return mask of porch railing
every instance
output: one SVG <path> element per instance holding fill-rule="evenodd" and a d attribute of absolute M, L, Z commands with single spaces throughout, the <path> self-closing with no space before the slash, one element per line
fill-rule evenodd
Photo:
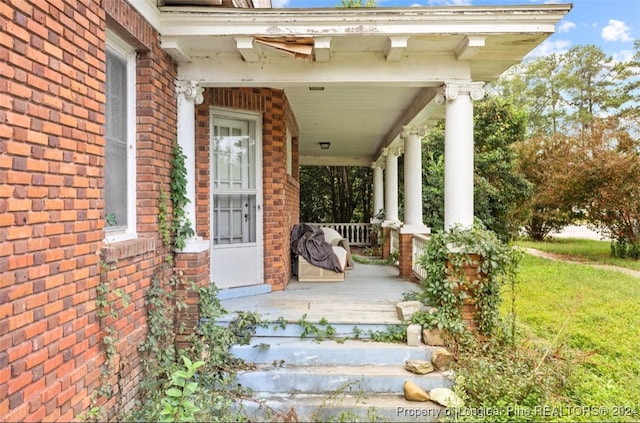
<path fill-rule="evenodd" d="M 418 263 L 419 259 L 423 254 L 425 250 L 428 241 L 428 237 L 424 235 L 418 234 L 414 234 L 412 240 L 412 270 L 414 274 L 417 278 L 421 280 L 426 277 L 426 272 Z"/>
<path fill-rule="evenodd" d="M 393 254 L 399 252 L 399 244 L 400 240 L 399 233 L 399 229 L 396 227 L 391 226 L 389 231 L 390 243 L 390 253 Z"/>
<path fill-rule="evenodd" d="M 371 224 L 365 223 L 310 223 L 311 225 L 321 227 L 327 227 L 336 230 L 344 238 L 348 240 L 351 246 L 361 246 L 366 247 L 371 245 L 371 235 L 370 237 Z M 418 263 L 419 259 L 425 251 L 428 240 L 428 236 L 418 234 L 414 234 L 412 240 L 412 270 L 415 276 L 421 281 L 426 276 L 426 272 Z M 399 234 L 397 228 L 391 228 L 390 233 L 390 253 L 399 251 Z"/>
<path fill-rule="evenodd" d="M 336 230 L 344 238 L 348 240 L 350 246 L 358 246 L 367 247 L 371 245 L 371 233 L 370 235 L 371 224 L 367 223 L 311 223 L 311 225 L 322 227 L 327 227 Z"/>

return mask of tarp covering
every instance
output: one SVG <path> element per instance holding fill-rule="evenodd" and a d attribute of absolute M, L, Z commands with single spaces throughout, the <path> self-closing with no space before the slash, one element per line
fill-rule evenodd
<path fill-rule="evenodd" d="M 291 233 L 291 254 L 303 256 L 309 263 L 319 267 L 337 272 L 343 272 L 338 259 L 334 253 L 332 245 L 326 242 L 322 229 L 305 223 L 301 223 L 294 226 Z"/>

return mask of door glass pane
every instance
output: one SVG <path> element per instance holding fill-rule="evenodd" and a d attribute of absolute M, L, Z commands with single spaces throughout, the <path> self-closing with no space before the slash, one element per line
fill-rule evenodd
<path fill-rule="evenodd" d="M 213 200 L 214 244 L 228 244 L 249 243 L 256 242 L 256 194 L 247 195 L 241 194 L 215 194 Z"/>
<path fill-rule="evenodd" d="M 214 136 L 214 147 L 213 156 L 215 177 L 214 182 L 214 189 L 255 189 L 255 139 L 245 135 L 240 135 L 236 136 Z"/>
<path fill-rule="evenodd" d="M 212 146 L 213 168 L 213 232 L 214 244 L 228 244 L 251 243 L 256 242 L 256 215 L 257 211 L 255 169 L 256 142 L 249 132 L 249 122 L 241 120 L 214 118 Z"/>

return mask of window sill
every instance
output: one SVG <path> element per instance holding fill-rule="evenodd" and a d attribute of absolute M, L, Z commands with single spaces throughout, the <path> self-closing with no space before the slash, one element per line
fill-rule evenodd
<path fill-rule="evenodd" d="M 155 251 L 156 240 L 151 238 L 138 238 L 129 240 L 114 242 L 104 245 L 102 249 L 102 256 L 104 261 L 108 262 L 112 262 L 129 258 L 145 254 L 146 253 Z"/>

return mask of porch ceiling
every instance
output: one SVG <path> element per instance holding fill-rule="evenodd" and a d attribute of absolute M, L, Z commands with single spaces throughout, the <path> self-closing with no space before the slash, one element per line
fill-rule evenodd
<path fill-rule="evenodd" d="M 445 112 L 433 102 L 437 87 L 450 80 L 492 81 L 523 57 L 554 32 L 556 23 L 570 11 L 571 5 L 541 5 L 490 7 L 462 6 L 394 9 L 376 8 L 350 9 L 230 9 L 215 7 L 161 7 L 157 19 L 163 47 L 179 62 L 179 78 L 200 81 L 202 86 L 229 87 L 268 87 L 284 89 L 299 125 L 300 164 L 367 165 L 378 159 L 383 147 L 400 143 L 399 134 L 403 125 L 434 124 Z M 329 150 L 320 149 L 319 142 L 331 142 Z"/>

